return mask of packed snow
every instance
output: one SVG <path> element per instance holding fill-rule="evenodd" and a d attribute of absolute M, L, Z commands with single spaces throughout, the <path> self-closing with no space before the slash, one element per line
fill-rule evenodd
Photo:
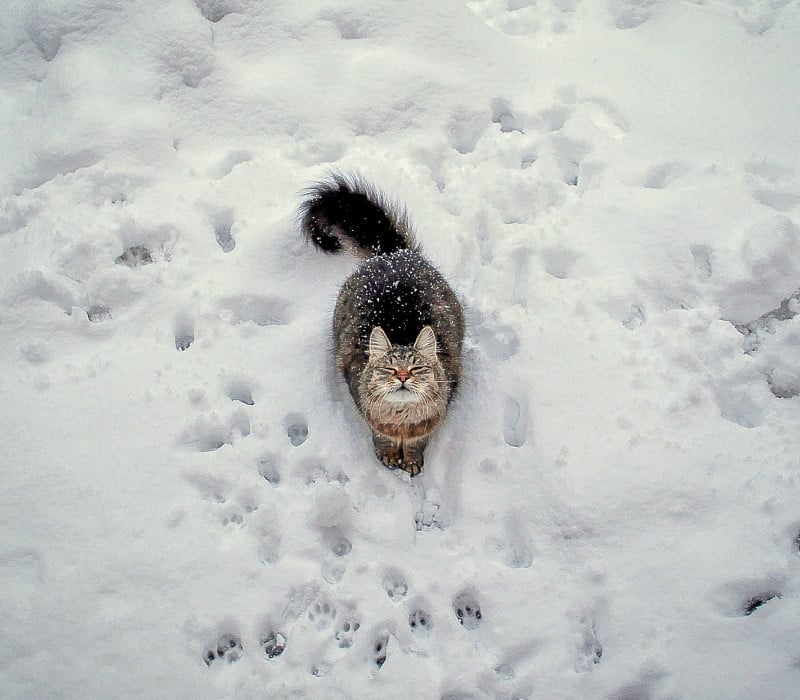
<path fill-rule="evenodd" d="M 0 695 L 5 698 L 623 699 L 800 698 L 800 32 L 800 5 L 787 0 L 474 0 L 311 0 L 263 3 L 240 0 L 8 0 L 0 11 L 0 137 L 4 167 L 0 173 L 0 514 Z M 302 190 L 331 170 L 361 174 L 407 207 L 425 254 L 456 290 L 468 316 L 464 380 L 417 478 L 382 467 L 373 456 L 370 435 L 332 364 L 331 314 L 339 287 L 357 263 L 350 255 L 326 256 L 303 242 L 295 216 Z"/>

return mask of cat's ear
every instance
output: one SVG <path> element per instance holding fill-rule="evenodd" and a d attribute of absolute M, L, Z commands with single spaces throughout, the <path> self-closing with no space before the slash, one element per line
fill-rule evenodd
<path fill-rule="evenodd" d="M 390 341 L 381 327 L 377 326 L 372 329 L 369 341 L 368 353 L 371 360 L 386 355 L 392 348 Z"/>
<path fill-rule="evenodd" d="M 414 344 L 413 348 L 421 353 L 425 357 L 431 360 L 435 360 L 437 352 L 437 341 L 433 329 L 429 326 L 425 326 L 420 332 Z"/>

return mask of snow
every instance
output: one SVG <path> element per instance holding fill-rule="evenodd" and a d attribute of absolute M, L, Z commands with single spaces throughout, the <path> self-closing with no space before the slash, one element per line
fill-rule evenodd
<path fill-rule="evenodd" d="M 5 166 L 0 174 L 0 454 L 4 477 L 0 498 L 0 693 L 5 698 L 652 698 L 791 698 L 800 686 L 800 305 L 800 10 L 795 2 L 580 0 L 428 0 L 412 4 L 361 0 L 249 3 L 242 0 L 12 0 L 0 10 L 0 138 Z M 300 191 L 331 168 L 359 172 L 407 206 L 425 253 L 460 294 L 468 321 L 464 381 L 416 479 L 384 469 L 373 457 L 369 433 L 332 365 L 330 318 L 339 286 L 357 264 L 353 256 L 323 256 L 303 242 L 295 217 Z"/>

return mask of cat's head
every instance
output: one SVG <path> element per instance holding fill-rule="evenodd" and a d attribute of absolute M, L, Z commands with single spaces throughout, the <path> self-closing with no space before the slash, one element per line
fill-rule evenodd
<path fill-rule="evenodd" d="M 369 360 L 365 371 L 368 373 L 368 388 L 371 397 L 382 399 L 393 404 L 431 403 L 436 401 L 440 395 L 437 378 L 441 376 L 441 367 L 437 355 L 437 342 L 431 326 L 425 326 L 419 333 L 413 346 L 393 346 L 382 329 L 376 326 L 371 333 L 369 341 Z"/>

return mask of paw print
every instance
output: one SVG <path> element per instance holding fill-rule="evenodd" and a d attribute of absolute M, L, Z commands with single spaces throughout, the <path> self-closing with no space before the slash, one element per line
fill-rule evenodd
<path fill-rule="evenodd" d="M 394 602 L 401 600 L 407 595 L 408 587 L 405 577 L 399 572 L 393 571 L 387 573 L 382 580 L 382 585 L 388 597 Z"/>
<path fill-rule="evenodd" d="M 482 621 L 482 613 L 478 602 L 472 594 L 464 592 L 458 595 L 455 599 L 453 605 L 454 611 L 459 622 L 463 626 L 467 629 L 472 630 L 478 628 Z"/>
<path fill-rule="evenodd" d="M 424 498 L 421 504 L 420 509 L 415 516 L 415 526 L 417 531 L 427 531 L 433 529 L 434 527 L 439 528 L 443 527 L 440 511 L 442 503 L 442 499 L 441 495 L 437 489 L 433 488 L 426 491 Z"/>
<path fill-rule="evenodd" d="M 382 667 L 386 661 L 389 638 L 388 634 L 384 633 L 377 637 L 373 645 L 374 657 L 374 662 L 378 669 Z"/>
<path fill-rule="evenodd" d="M 244 516 L 237 508 L 233 507 L 226 511 L 222 518 L 222 524 L 226 527 L 244 527 Z"/>
<path fill-rule="evenodd" d="M 409 616 L 409 627 L 413 633 L 426 633 L 430 631 L 431 627 L 430 616 L 425 610 L 419 609 L 414 609 Z"/>
<path fill-rule="evenodd" d="M 347 619 L 340 621 L 336 628 L 335 634 L 335 638 L 338 642 L 339 648 L 346 649 L 350 648 L 353 643 L 353 637 L 360 627 L 360 623 L 354 619 Z"/>
<path fill-rule="evenodd" d="M 329 541 L 330 551 L 337 557 L 346 557 L 352 550 L 352 544 L 350 540 L 340 533 L 333 533 Z"/>
<path fill-rule="evenodd" d="M 762 594 L 753 596 L 746 601 L 742 607 L 742 615 L 747 616 L 752 615 L 757 610 L 767 603 L 772 600 L 781 598 L 781 594 L 773 591 L 769 591 Z"/>
<path fill-rule="evenodd" d="M 329 601 L 317 601 L 308 612 L 308 618 L 319 631 L 324 630 L 332 624 L 336 616 L 336 609 Z"/>
<path fill-rule="evenodd" d="M 284 421 L 289 441 L 293 446 L 298 447 L 307 440 L 309 432 L 307 422 L 303 416 L 297 413 L 292 413 L 287 416 Z"/>
<path fill-rule="evenodd" d="M 221 636 L 215 644 L 206 649 L 204 656 L 205 663 L 209 666 L 217 659 L 224 659 L 229 663 L 233 663 L 239 659 L 242 653 L 242 646 L 241 641 L 237 635 L 226 634 Z"/>
<path fill-rule="evenodd" d="M 278 632 L 270 631 L 263 635 L 260 640 L 260 645 L 268 659 L 272 659 L 281 655 L 285 649 L 287 641 L 285 636 Z"/>
<path fill-rule="evenodd" d="M 581 621 L 581 627 L 576 637 L 576 654 L 574 662 L 574 667 L 576 672 L 582 672 L 591 671 L 593 666 L 600 663 L 603 655 L 603 646 L 598 637 L 594 619 L 583 618 Z"/>

